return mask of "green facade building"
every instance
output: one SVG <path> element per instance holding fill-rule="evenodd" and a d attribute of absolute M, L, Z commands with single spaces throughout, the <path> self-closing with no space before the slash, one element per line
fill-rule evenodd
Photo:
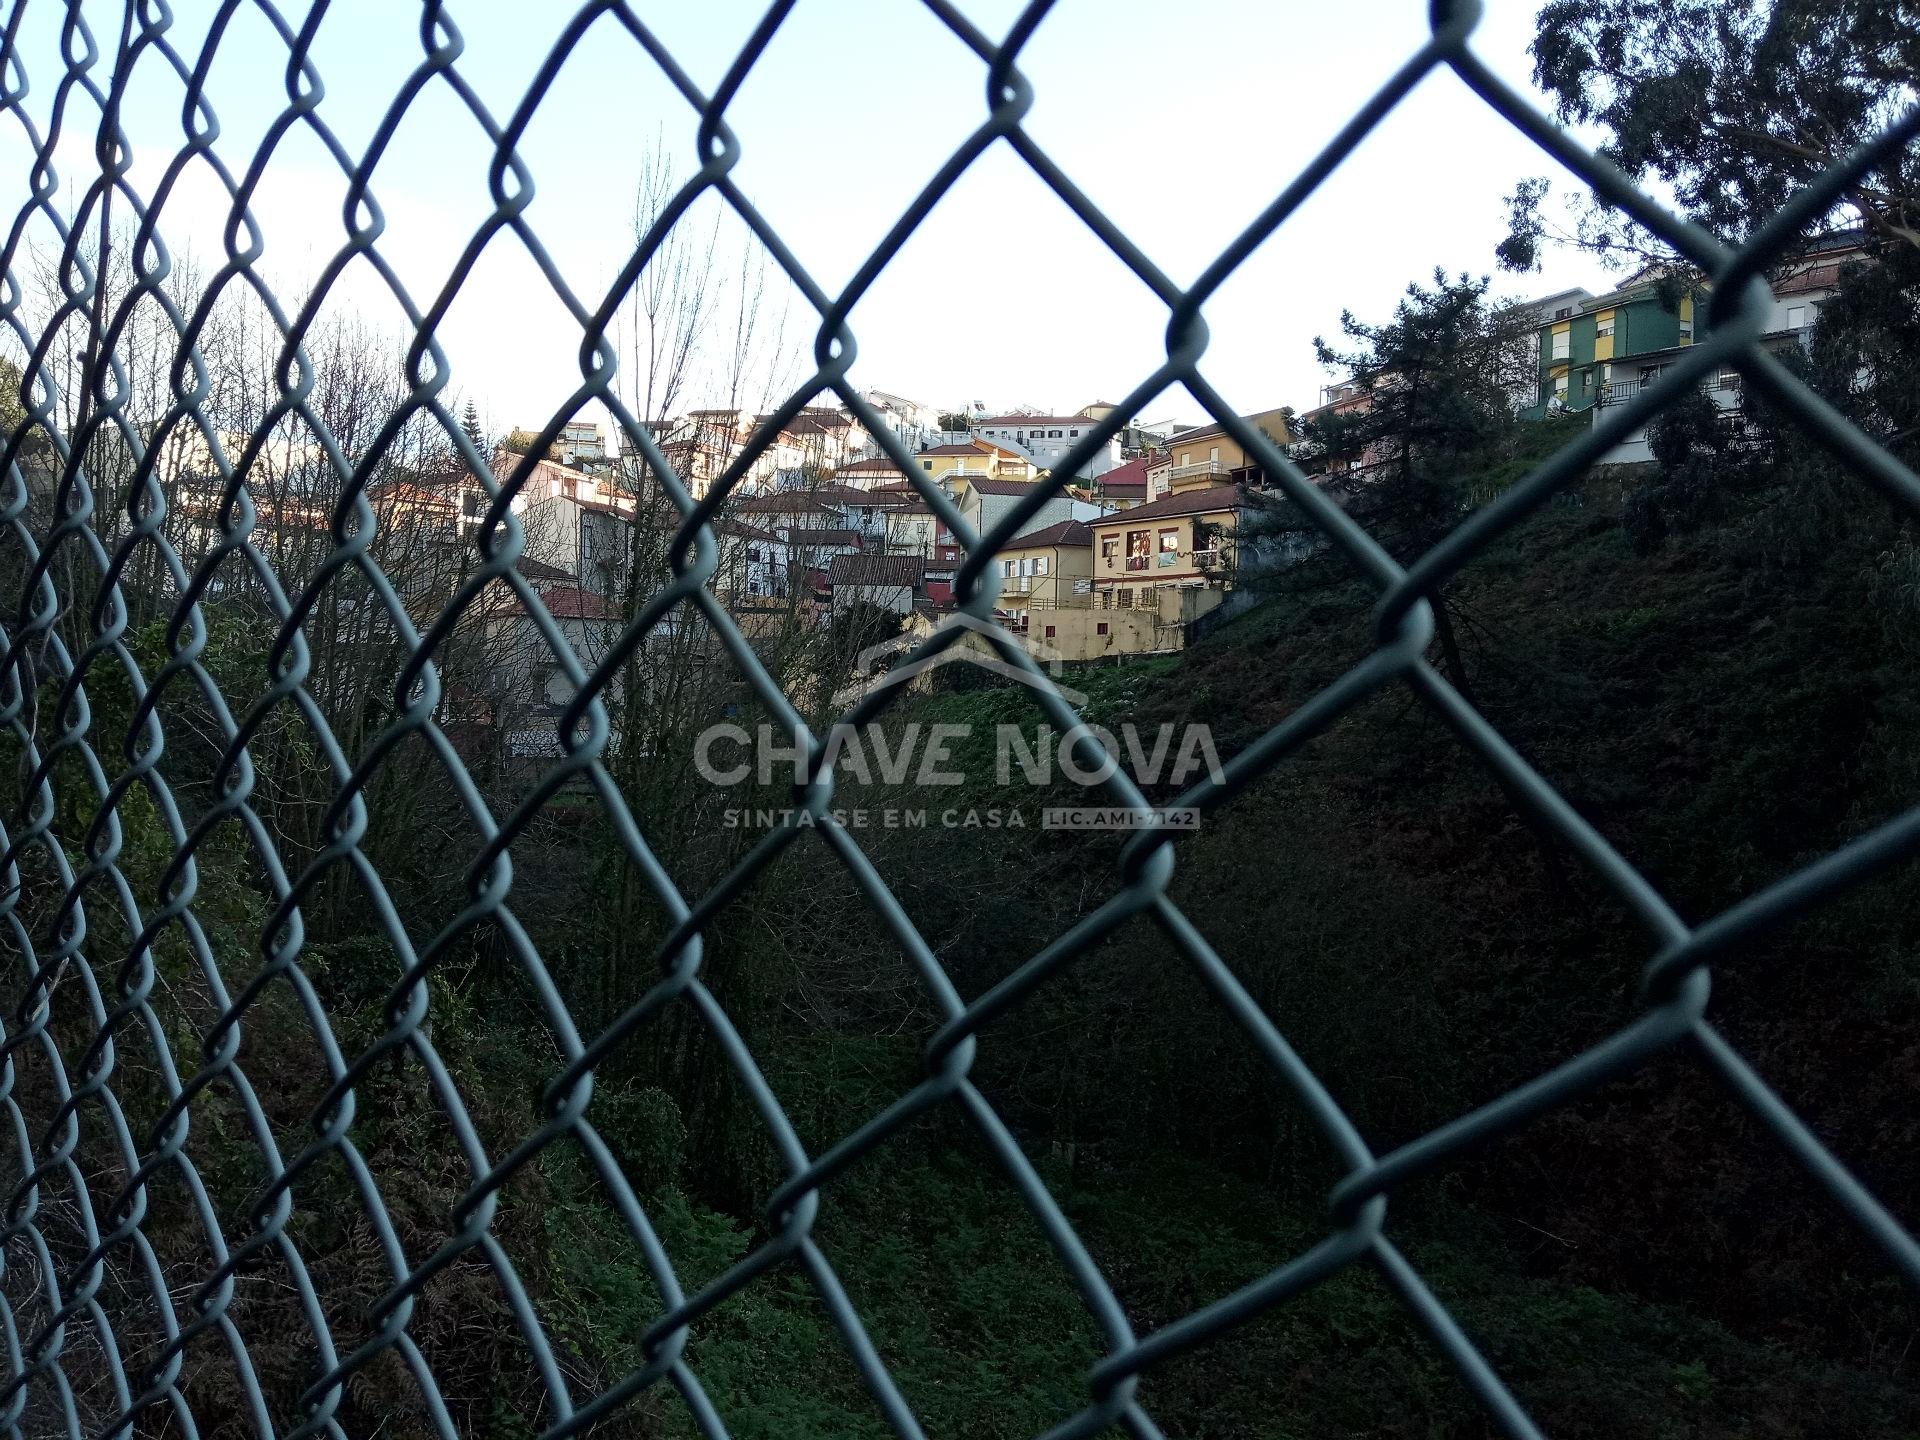
<path fill-rule="evenodd" d="M 1636 371 L 1621 362 L 1690 345 L 1704 332 L 1707 291 L 1699 287 L 1675 289 L 1656 278 L 1640 278 L 1609 294 L 1580 300 L 1542 318 L 1539 331 L 1539 401 L 1527 414 L 1544 415 L 1556 398 L 1569 410 L 1589 409 L 1609 391 L 1616 380 L 1633 380 Z"/>

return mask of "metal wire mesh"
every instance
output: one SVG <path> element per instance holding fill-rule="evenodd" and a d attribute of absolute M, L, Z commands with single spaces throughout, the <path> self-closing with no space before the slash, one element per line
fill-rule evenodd
<path fill-rule="evenodd" d="M 485 1265 L 548 1393 L 544 1434 L 575 1434 L 663 1382 L 679 1392 L 706 1434 L 727 1433 L 684 1353 L 700 1320 L 777 1265 L 805 1275 L 894 1431 L 922 1433 L 812 1232 L 824 1190 L 925 1111 L 956 1107 L 1003 1166 L 1105 1337 L 1079 1412 L 1052 1433 L 1159 1435 L 1140 1393 L 1143 1376 L 1353 1265 L 1373 1266 L 1504 1434 L 1534 1436 L 1534 1424 L 1386 1232 L 1387 1198 L 1397 1187 L 1671 1049 L 1688 1052 L 1737 1096 L 1910 1285 L 1920 1285 L 1920 1248 L 1703 1017 L 1711 964 L 1761 929 L 1803 913 L 1910 853 L 1920 841 L 1919 807 L 1693 927 L 1427 663 L 1432 591 L 1626 436 L 1723 366 L 1735 366 L 1870 484 L 1920 514 L 1920 480 L 1819 399 L 1761 346 L 1769 266 L 1860 177 L 1920 134 L 1918 112 L 1809 187 L 1737 248 L 1671 215 L 1491 73 L 1470 48 L 1479 5 L 1435 3 L 1431 36 L 1189 288 L 1174 285 L 1022 128 L 1033 94 L 1017 62 L 1050 6 L 1035 2 L 997 43 L 944 0 L 925 3 L 982 64 L 987 112 L 837 296 L 821 289 L 736 185 L 728 106 L 794 6 L 775 2 L 712 94 L 702 92 L 628 4 L 583 3 L 509 120 L 496 119 L 461 75 L 461 31 L 437 0 L 422 0 L 419 62 L 359 160 L 328 129 L 310 50 L 324 4 L 302 26 L 252 0 L 286 49 L 285 104 L 245 177 L 220 167 L 205 79 L 234 0 L 197 57 L 177 50 L 164 0 L 127 3 L 117 36 L 94 34 L 78 0 L 61 5 L 62 53 L 24 53 L 15 0 L 0 53 L 5 112 L 32 149 L 31 194 L 8 233 L 1 316 L 28 353 L 25 420 L 6 437 L 4 518 L 24 583 L 5 611 L 0 716 L 24 760 L 4 817 L 6 1187 L 0 1413 L 13 1436 L 231 1424 L 262 1434 L 338 1433 L 343 1388 L 379 1355 L 401 1358 L 444 1435 L 456 1430 L 409 1325 L 422 1289 L 456 1263 Z M 832 809 L 833 776 L 819 745 L 712 590 L 717 508 L 783 427 L 816 398 L 835 396 L 878 438 L 967 551 L 955 586 L 962 616 L 992 620 L 992 556 L 1138 407 L 1182 384 L 1379 590 L 1375 649 L 1176 803 L 1214 811 L 1383 686 L 1409 685 L 1516 798 L 1579 855 L 1645 926 L 1652 953 L 1638 1019 L 1532 1081 L 1378 1156 L 1168 893 L 1176 859 L 1170 832 L 1134 839 L 1115 895 L 980 996 L 964 998 Z M 1448 69 L 1546 153 L 1713 278 L 1712 329 L 1663 376 L 1403 568 L 1209 385 L 1201 308 L 1423 78 Z M 1137 915 L 1160 928 L 1342 1158 L 1326 1238 L 1233 1293 L 1139 1335 L 1046 1185 L 969 1075 L 984 1029 Z M 856 346 L 846 317 L 961 174 L 1003 142 L 1167 308 L 1166 359 L 988 534 L 976 534 L 846 378 Z M 671 583 L 646 599 L 611 652 L 588 665 L 515 567 L 526 540 L 510 505 L 534 461 L 497 481 L 442 401 L 451 375 L 434 333 L 487 241 L 508 231 L 529 251 L 582 333 L 580 389 L 529 452 L 539 454 L 583 403 L 599 402 L 665 481 L 679 516 Z M 925 1079 L 822 1153 L 808 1154 L 702 973 L 702 929 L 807 830 L 833 850 L 918 971 L 944 1022 L 925 1051 Z M 764 421 L 705 498 L 695 500 L 616 389 L 610 318 L 672 225 L 709 193 L 739 216 L 819 313 L 814 372 Z M 709 894 L 678 893 L 607 772 L 607 686 L 648 632 L 681 606 L 705 618 L 761 701 L 813 756 L 799 800 L 811 823 L 778 826 Z M 769 1238 L 691 1295 L 594 1123 L 595 1065 L 671 1007 L 688 1007 L 712 1033 L 774 1140 L 787 1177 L 768 1203 Z M 424 415 L 443 430 L 489 493 L 476 568 L 440 614 L 419 625 L 370 550 L 369 464 L 348 465 L 313 409 L 302 341 L 330 287 L 350 259 L 373 261 L 412 325 L 407 396 L 392 425 Z M 515 148 L 587 27 L 608 16 L 627 30 L 698 115 L 698 166 L 602 296 L 576 294 L 525 217 L 536 182 Z M 594 1395 L 577 1394 L 492 1225 L 507 1181 L 563 1138 L 579 1146 L 608 1190 L 667 1310 L 642 1341 L 645 1365 Z M 673 923 L 659 979 L 600 1034 L 578 1036 L 542 955 L 515 918 L 510 845 L 563 787 L 590 791 Z M 171 179 L 191 160 L 214 168 L 233 207 L 217 288 L 231 284 L 257 293 L 286 348 L 268 421 L 236 446 L 203 418 L 207 379 L 194 357 L 205 315 L 173 307 L 155 200 L 135 192 L 120 102 L 141 67 L 177 75 L 188 95 Z M 491 815 L 441 724 L 438 658 L 463 610 L 494 582 L 510 586 L 578 690 L 560 724 L 561 755 L 512 814 Z M 489 1153 L 431 1037 L 430 977 L 455 934 L 485 921 L 506 937 L 560 1040 L 542 1123 L 504 1154 Z M 404 115 L 432 88 L 451 93 L 491 139 L 491 211 L 439 295 L 423 309 L 382 263 L 372 165 Z M 416 946 L 361 844 L 376 777 L 405 741 L 430 747 L 484 838 L 462 914 L 428 944 Z M 402 1053 L 422 1068 L 471 1174 L 436 1252 L 409 1262 L 356 1142 L 356 1086 Z M 164 306 L 176 341 L 173 404 L 162 425 L 198 426 L 225 488 L 214 546 L 190 569 L 167 539 L 150 438 L 129 414 L 119 345 L 124 314 L 143 299 Z M 289 311 L 264 282 L 250 204 L 261 170 L 290 131 L 317 137 L 349 181 L 355 227 L 313 294 Z M 361 574 L 405 647 L 389 725 L 349 755 L 307 690 L 313 660 L 300 623 L 316 592 L 341 572 Z M 302 905 L 334 867 L 351 869 L 405 967 L 373 1043 L 345 1046 L 303 973 Z M 324 565 L 294 594 L 281 591 L 248 495 L 247 473 L 273 423 L 292 415 L 312 429 L 342 485 Z M 324 1160 L 344 1164 L 390 1269 L 365 1342 L 342 1353 L 296 1235 L 296 1186 Z M 319 854 L 292 868 L 254 806 L 251 742 L 271 715 L 301 715 L 336 786 Z M 264 986 L 290 982 L 326 1058 L 326 1088 L 301 1151 L 281 1154 L 256 1088 L 273 1057 L 244 1055 L 243 1032 Z M 236 1275 L 269 1254 L 289 1277 L 284 1305 L 314 1364 L 297 1419 L 276 1425 L 233 1310 Z M 203 604 L 229 561 L 259 577 L 279 623 L 257 700 L 229 709 Z M 237 821 L 273 901 L 255 961 L 232 952 L 196 907 L 208 836 Z M 265 1173 L 246 1234 L 225 1234 L 186 1143 L 216 1089 L 232 1097 Z M 189 825 L 161 766 L 170 693 L 195 693 L 218 718 L 215 804 Z M 214 1263 L 185 1295 L 168 1288 L 152 1244 L 149 1191 L 162 1173 L 179 1180 Z M 156 977 L 161 944 L 185 945 L 215 997 L 192 1075 L 171 1066 L 169 996 Z M 174 601 L 158 666 L 129 642 L 127 588 L 137 558 L 157 556 Z M 84 457 L 91 440 L 117 433 L 136 461 L 123 530 L 106 545 Z M 122 814 L 135 805 L 158 816 L 172 847 L 158 903 L 142 904 L 122 862 Z M 194 1347 L 223 1347 L 244 1384 L 244 1415 L 196 1416 L 180 1381 Z M 29 329 L 22 236 L 33 219 L 61 235 L 57 313 Z M 151 1045 L 167 1102 L 149 1133 L 134 1133 L 115 1089 L 119 1053 Z M 128 290 L 114 298 L 84 239 L 114 213 L 137 228 Z M 92 172 L 63 177 L 55 153 L 86 102 L 100 113 Z M 1080 719 L 1016 640 L 995 629 L 1004 660 L 1030 676 L 1062 734 Z M 113 1311 L 131 1295 L 160 1319 L 156 1343 L 121 1346 Z M 126 733 L 101 733 L 88 697 L 118 685 L 131 692 Z M 101 1189 L 79 1159 L 90 1126 L 116 1154 L 118 1183 Z M 40 444 L 52 455 L 52 508 L 36 512 L 23 457 Z M 80 1401 L 68 1366 L 83 1345 L 111 1389 Z M 63 326 L 85 335 L 72 379 L 48 358 Z M 34 86 L 53 87 L 52 125 L 38 129 L 22 104 Z M 56 1189 L 82 1245 L 48 1238 Z M 843 718 L 863 723 L 899 698 L 882 686 Z M 82 839 L 62 828 L 76 786 L 92 819 Z M 91 1037 L 76 1058 L 54 1038 L 60 1016 Z M 89 955 L 89 934 L 119 927 L 131 943 Z M 1115 804 L 1145 804 L 1123 770 L 1109 781 Z M 968 633 L 956 619 L 923 645 L 931 655 Z M 78 180 L 78 205 L 64 214 L 55 196 Z M 75 553 L 102 578 L 78 585 Z"/>

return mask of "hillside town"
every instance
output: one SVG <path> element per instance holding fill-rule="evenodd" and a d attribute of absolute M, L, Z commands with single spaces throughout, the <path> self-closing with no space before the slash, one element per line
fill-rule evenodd
<path fill-rule="evenodd" d="M 1252 540 L 1247 518 L 1277 496 L 1272 474 L 1244 438 L 1258 436 L 1344 503 L 1394 460 L 1391 442 L 1342 451 L 1313 441 L 1325 418 L 1366 412 L 1394 376 L 1331 383 L 1311 408 L 1280 406 L 1240 416 L 1238 425 L 1142 423 L 1100 400 L 1063 414 L 1035 408 L 947 410 L 874 389 L 861 397 L 887 428 L 886 444 L 846 408 L 804 407 L 756 450 L 753 439 L 774 417 L 733 409 L 697 409 L 657 427 L 658 450 L 696 500 L 726 479 L 726 497 L 716 520 L 715 595 L 739 618 L 789 610 L 819 622 L 864 603 L 898 615 L 905 627 L 931 630 L 953 606 L 964 547 L 927 499 L 930 486 L 980 535 L 1023 506 L 1025 520 L 998 550 L 995 620 L 1042 659 L 1078 662 L 1172 652 L 1260 597 L 1245 582 L 1260 565 L 1286 563 L 1286 550 Z M 1706 288 L 1651 265 L 1602 295 L 1575 288 L 1516 306 L 1523 346 L 1511 408 L 1523 419 L 1587 413 L 1597 425 L 1660 377 L 1706 331 Z M 527 526 L 527 561 L 548 581 L 543 600 L 616 621 L 627 529 L 646 513 L 647 465 L 637 453 L 618 453 L 594 422 L 568 423 L 542 456 L 526 458 L 536 436 L 517 430 L 494 450 L 494 476 L 501 484 L 526 469 L 512 504 Z M 1771 277 L 1776 298 L 1765 341 L 1774 348 L 1807 344 L 1820 304 L 1865 242 L 1857 230 L 1824 237 Z M 1742 423 L 1742 377 L 1729 367 L 1702 386 L 1730 427 Z M 1650 459 L 1644 426 L 1609 449 L 1604 463 L 1630 466 Z M 677 519 L 655 488 L 654 522 L 671 531 Z M 461 508 L 471 524 L 486 508 L 477 486 Z M 911 454 L 918 473 L 905 473 L 894 449 Z"/>

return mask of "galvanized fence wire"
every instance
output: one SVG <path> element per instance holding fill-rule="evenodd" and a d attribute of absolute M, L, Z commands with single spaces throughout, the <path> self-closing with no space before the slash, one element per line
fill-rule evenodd
<path fill-rule="evenodd" d="M 924 3 L 985 67 L 986 113 L 838 295 L 824 292 L 736 185 L 728 106 L 794 5 L 772 4 L 712 95 L 703 93 L 628 3 L 583 3 L 504 123 L 461 76 L 462 33 L 440 0 L 421 0 L 419 61 L 358 158 L 328 128 L 322 79 L 309 56 L 326 3 L 296 24 L 267 0 L 226 0 L 199 54 L 181 53 L 166 0 L 128 0 L 116 36 L 93 32 L 78 0 L 60 0 L 61 54 L 24 53 L 16 0 L 0 48 L 0 104 L 33 149 L 30 194 L 7 234 L 0 316 L 27 352 L 24 422 L 6 437 L 4 520 L 26 577 L 0 632 L 0 719 L 25 758 L 0 832 L 8 991 L 0 1096 L 11 1124 L 0 1297 L 7 1362 L 0 1416 L 15 1437 L 53 1416 L 69 1435 L 236 1422 L 263 1435 L 338 1434 L 345 1385 L 379 1354 L 400 1357 L 441 1434 L 457 1433 L 433 1372 L 409 1328 L 421 1290 L 460 1259 L 484 1262 L 546 1391 L 545 1435 L 573 1435 L 664 1381 L 708 1435 L 728 1432 L 684 1354 L 701 1319 L 776 1266 L 805 1274 L 893 1431 L 923 1433 L 813 1234 L 823 1192 L 918 1115 L 946 1104 L 965 1114 L 1030 1210 L 1105 1340 L 1081 1409 L 1048 1434 L 1158 1436 L 1142 1382 L 1157 1367 L 1357 1263 L 1377 1271 L 1504 1434 L 1535 1436 L 1533 1422 L 1385 1230 L 1395 1188 L 1667 1051 L 1687 1052 L 1749 1109 L 1909 1284 L 1920 1286 L 1920 1248 L 1703 1016 L 1711 970 L 1761 930 L 1807 912 L 1911 853 L 1920 842 L 1918 807 L 1693 927 L 1426 660 L 1435 587 L 1720 366 L 1733 366 L 1895 504 L 1920 514 L 1920 482 L 1763 349 L 1767 270 L 1861 178 L 1920 134 L 1919 111 L 1821 177 L 1738 247 L 1672 215 L 1486 68 L 1470 46 L 1481 6 L 1435 0 L 1430 37 L 1189 288 L 1175 285 L 1022 128 L 1033 95 L 1017 61 L 1051 6 L 1036 0 L 997 43 L 944 0 Z M 983 622 L 1063 735 L 1081 719 L 1016 640 L 992 627 L 994 554 L 1135 410 L 1182 384 L 1379 591 L 1375 649 L 1177 802 L 1214 812 L 1365 698 L 1396 682 L 1412 687 L 1513 797 L 1580 857 L 1648 931 L 1651 955 L 1637 1019 L 1534 1080 L 1379 1156 L 1171 896 L 1173 834 L 1143 833 L 1125 848 L 1117 893 L 979 996 L 964 998 L 832 807 L 835 777 L 822 748 L 713 592 L 716 509 L 803 406 L 836 397 L 869 429 L 966 548 L 956 585 L 959 613 L 920 647 L 931 657 Z M 1713 278 L 1709 330 L 1660 378 L 1404 568 L 1207 383 L 1202 308 L 1415 86 L 1448 70 L 1542 150 Z M 1141 1336 L 1016 1139 L 968 1076 L 987 1029 L 1112 932 L 1141 915 L 1162 931 L 1343 1162 L 1325 1238 L 1237 1291 Z M 1166 358 L 991 532 L 976 534 L 850 382 L 853 308 L 960 176 L 992 145 L 1004 143 L 1167 308 Z M 808 1153 L 702 972 L 702 930 L 806 832 L 832 849 L 921 978 L 941 1017 L 918 1085 L 818 1154 Z M 704 499 L 694 498 L 619 394 L 610 325 L 667 231 L 710 192 L 729 205 L 819 314 L 813 372 L 759 428 Z M 653 627 L 684 605 L 704 618 L 756 695 L 810 757 L 797 820 L 770 831 L 710 894 L 679 894 L 606 768 L 609 687 Z M 595 1065 L 674 1005 L 690 1007 L 712 1035 L 772 1138 L 787 1176 L 767 1201 L 765 1241 L 689 1295 L 632 1185 L 594 1125 Z M 516 146 L 589 26 L 608 17 L 627 31 L 697 116 L 697 167 L 603 295 L 578 295 L 525 217 L 536 183 Z M 653 467 L 680 513 L 670 583 L 646 600 L 609 653 L 587 664 L 515 566 L 527 540 L 510 503 L 566 419 L 597 401 Z M 562 1138 L 588 1157 L 666 1308 L 640 1341 L 645 1365 L 598 1394 L 579 1395 L 492 1225 L 507 1181 Z M 657 981 L 599 1035 L 582 1036 L 514 906 L 510 847 L 557 792 L 589 790 L 672 923 Z M 442 400 L 453 377 L 435 332 L 485 247 L 511 232 L 580 328 L 580 385 L 515 472 L 497 481 Z M 488 584 L 509 586 L 578 693 L 560 722 L 561 755 L 512 814 L 492 815 L 441 724 L 438 654 Z M 505 937 L 556 1036 L 562 1062 L 542 1096 L 544 1121 L 504 1155 L 490 1155 L 430 1034 L 429 975 L 459 937 L 481 923 Z M 491 210 L 437 295 L 421 307 L 384 259 L 373 170 L 412 105 L 444 86 L 491 139 Z M 368 478 L 400 427 L 423 415 L 437 424 L 491 497 L 473 575 L 422 631 L 373 555 Z M 458 918 L 416 946 L 362 844 L 371 782 L 399 745 L 427 744 L 483 839 Z M 356 1085 L 402 1052 L 420 1066 L 472 1176 L 438 1250 L 410 1263 L 355 1136 Z M 343 271 L 357 260 L 377 271 L 412 325 L 406 396 L 368 457 L 350 465 L 311 403 L 314 375 L 302 345 Z M 363 577 L 409 654 L 393 692 L 394 721 L 355 756 L 344 752 L 307 685 L 314 663 L 300 624 L 322 588 L 341 573 Z M 353 873 L 402 966 L 378 1042 L 349 1055 L 303 969 L 302 901 L 338 866 Z M 318 140 L 349 183 L 345 241 L 298 308 L 287 309 L 260 275 L 264 243 L 250 206 L 262 176 L 293 132 Z M 246 478 L 274 425 L 293 416 L 311 430 L 342 483 L 331 554 L 309 583 L 287 594 L 262 548 Z M 392 1278 L 358 1347 L 342 1354 L 291 1224 L 302 1177 L 332 1158 L 349 1174 Z M 231 285 L 258 297 L 285 341 L 275 403 L 239 448 L 208 422 L 200 336 L 218 295 Z M 300 1152 L 284 1155 L 240 1057 L 247 1014 L 272 981 L 291 987 L 325 1059 L 329 1085 Z M 283 711 L 305 720 L 337 785 L 320 853 L 293 872 L 255 802 L 250 740 Z M 242 7 L 267 20 L 286 49 L 285 102 L 244 176 L 225 167 L 206 86 L 215 51 Z M 267 1255 L 283 1266 L 316 1374 L 293 1419 L 273 1416 L 233 1309 L 236 1275 Z M 280 624 L 257 699 L 235 706 L 209 672 L 206 600 L 216 569 L 232 562 L 257 578 Z M 202 844 L 228 821 L 244 828 L 272 896 L 258 961 L 217 952 L 196 906 Z M 226 1235 L 187 1145 L 198 1101 L 218 1086 L 238 1104 L 268 1176 L 244 1234 Z M 164 286 L 174 264 L 157 224 L 178 179 L 195 163 L 217 175 L 232 203 L 224 257 L 195 309 L 182 311 Z M 216 545 L 191 569 L 167 539 L 152 437 L 179 426 L 200 433 L 225 489 Z M 150 198 L 128 182 L 138 139 L 121 129 L 121 101 L 141 65 L 174 75 L 185 92 L 180 143 Z M 190 827 L 163 771 L 163 716 L 175 691 L 204 703 L 220 728 L 215 801 Z M 129 413 L 121 331 L 139 303 L 160 305 L 176 333 L 172 407 L 151 432 Z M 175 1068 L 153 947 L 171 933 L 185 944 L 218 1010 L 192 1075 Z M 214 1264 L 185 1295 L 170 1288 L 145 1225 L 149 1188 L 164 1174 L 183 1187 Z M 125 580 L 138 553 L 158 554 L 176 594 L 164 663 L 146 675 L 129 644 Z M 174 846 L 158 902 L 143 906 L 122 865 L 122 807 L 138 792 Z M 120 540 L 103 543 L 83 457 L 95 437 L 117 434 L 137 462 Z M 170 1102 L 150 1134 L 134 1135 L 114 1089 L 118 1051 L 144 1039 Z M 223 1348 L 245 1393 L 244 1417 L 195 1416 L 181 1379 L 194 1346 Z M 59 306 L 36 332 L 27 321 L 24 237 L 36 218 L 61 236 Z M 127 1364 L 110 1309 L 112 1283 L 159 1318 L 165 1341 Z M 97 112 L 93 170 L 66 215 L 54 152 Z M 51 520 L 35 533 L 22 447 L 44 440 L 59 470 Z M 77 762 L 97 816 L 82 838 L 60 832 L 61 764 Z M 112 1194 L 92 1188 L 78 1158 L 83 1125 L 106 1138 L 127 1178 Z M 82 1337 L 109 1375 L 109 1413 L 79 1403 L 67 1366 Z M 135 697 L 126 735 L 96 734 L 87 695 L 123 682 Z M 109 306 L 105 256 L 114 220 L 135 226 L 128 291 Z M 89 906 L 135 937 L 110 973 L 87 951 Z M 50 1242 L 42 1208 L 55 1185 L 76 1205 L 83 1254 Z M 83 376 L 65 397 L 50 347 L 70 321 L 87 333 Z M 35 850 L 61 892 L 39 929 L 21 903 Z M 56 1009 L 90 1025 L 93 1040 L 70 1068 L 50 1029 Z M 864 723 L 899 698 L 883 685 L 841 718 Z M 29 1057 L 52 1079 L 49 1098 L 23 1096 L 20 1069 Z M 69 551 L 104 576 L 92 594 L 72 591 Z M 52 123 L 40 130 L 22 102 L 50 83 Z M 1114 804 L 1146 803 L 1123 770 L 1107 783 Z M 76 653 L 59 627 L 85 605 L 87 639 Z"/>

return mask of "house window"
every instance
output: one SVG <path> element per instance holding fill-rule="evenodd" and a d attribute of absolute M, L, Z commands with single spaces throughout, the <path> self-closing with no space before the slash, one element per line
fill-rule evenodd
<path fill-rule="evenodd" d="M 1050 557 L 1043 555 L 1035 558 L 1033 571 L 1035 575 L 1043 576 L 1049 573 Z"/>
<path fill-rule="evenodd" d="M 1615 332 L 1615 320 L 1610 317 L 1598 322 L 1596 329 L 1596 338 L 1611 338 Z"/>
<path fill-rule="evenodd" d="M 1570 357 L 1570 331 L 1563 328 L 1552 333 L 1550 358 L 1554 360 L 1564 360 Z"/>
<path fill-rule="evenodd" d="M 1129 588 L 1121 587 L 1116 592 L 1116 601 L 1118 608 L 1131 608 L 1133 604 L 1133 591 Z"/>
<path fill-rule="evenodd" d="M 1118 554 L 1119 537 L 1114 535 L 1109 535 L 1101 537 L 1101 555 L 1103 567 L 1112 568 L 1116 562 Z"/>
<path fill-rule="evenodd" d="M 1682 321 L 1679 326 L 1679 344 L 1684 345 L 1691 344 L 1693 337 L 1693 325 L 1691 321 Z"/>
<path fill-rule="evenodd" d="M 1103 636 L 1109 634 L 1109 626 L 1108 622 L 1096 622 L 1096 634 Z"/>
<path fill-rule="evenodd" d="M 1191 457 L 1190 452 L 1183 452 L 1181 456 L 1180 464 L 1183 468 L 1191 463 Z"/>
<path fill-rule="evenodd" d="M 1806 324 L 1807 307 L 1803 304 L 1788 306 L 1786 312 L 1786 328 L 1790 330 L 1798 330 L 1804 328 Z"/>
<path fill-rule="evenodd" d="M 930 460 L 923 460 L 923 468 L 928 471 L 933 470 L 933 462 Z"/>
<path fill-rule="evenodd" d="M 1555 397 L 1563 401 L 1568 397 L 1569 383 L 1569 376 L 1563 373 L 1554 378 L 1553 387 Z"/>
<path fill-rule="evenodd" d="M 1720 368 L 1717 382 L 1718 388 L 1724 391 L 1732 391 L 1740 389 L 1742 382 L 1742 375 L 1736 367 L 1728 365 Z"/>
<path fill-rule="evenodd" d="M 1129 571 L 1147 569 L 1152 532 L 1148 530 L 1127 531 L 1127 558 L 1126 567 Z"/>
<path fill-rule="evenodd" d="M 1062 434 L 1062 431 L 1058 429 L 1053 429 L 1048 431 L 1049 438 L 1061 438 Z"/>
<path fill-rule="evenodd" d="M 1220 455 L 1218 446 L 1210 447 L 1210 451 L 1209 460 L 1215 463 L 1218 463 Z"/>
<path fill-rule="evenodd" d="M 1003 576 L 1011 577 L 1017 573 L 1017 561 L 1010 559 L 1002 560 L 1003 572 Z"/>
<path fill-rule="evenodd" d="M 1070 430 L 1070 438 L 1079 438 L 1080 432 L 1078 429 Z"/>
<path fill-rule="evenodd" d="M 1159 567 L 1166 568 L 1175 565 L 1178 559 L 1180 531 L 1176 528 L 1162 528 L 1158 533 Z"/>
<path fill-rule="evenodd" d="M 1057 628 L 1053 625 L 1046 625 L 1044 628 L 1044 638 L 1050 639 L 1055 637 Z"/>
<path fill-rule="evenodd" d="M 1554 319 L 1561 319 L 1569 317 L 1572 312 L 1571 307 L 1561 307 L 1554 312 Z"/>

